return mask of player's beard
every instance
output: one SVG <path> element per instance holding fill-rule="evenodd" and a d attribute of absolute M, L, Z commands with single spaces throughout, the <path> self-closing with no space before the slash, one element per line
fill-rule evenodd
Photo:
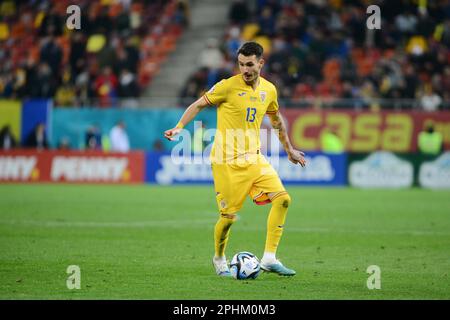
<path fill-rule="evenodd" d="M 243 74 L 243 78 L 245 82 L 249 85 L 251 85 L 255 83 L 258 79 L 258 73 L 250 73 L 248 77 L 247 78 L 246 74 Z"/>

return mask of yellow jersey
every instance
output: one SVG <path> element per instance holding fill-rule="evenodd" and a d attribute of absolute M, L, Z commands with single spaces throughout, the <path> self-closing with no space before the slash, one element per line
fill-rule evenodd
<path fill-rule="evenodd" d="M 231 161 L 247 154 L 259 154 L 260 146 L 260 128 L 265 114 L 276 113 L 279 108 L 276 88 L 272 83 L 259 76 L 259 84 L 255 90 L 251 86 L 246 84 L 241 74 L 223 80 L 214 85 L 204 96 L 208 104 L 217 106 L 217 129 L 216 134 L 211 152 L 211 162 Z"/>

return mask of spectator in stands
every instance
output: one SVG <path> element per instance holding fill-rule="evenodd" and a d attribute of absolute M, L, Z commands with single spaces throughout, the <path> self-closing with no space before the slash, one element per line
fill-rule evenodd
<path fill-rule="evenodd" d="M 403 80 L 402 85 L 402 94 L 403 98 L 415 99 L 416 95 L 416 91 L 419 84 L 419 79 L 416 74 L 416 72 L 413 65 L 407 65 L 405 68 Z"/>
<path fill-rule="evenodd" d="M 239 27 L 235 26 L 234 26 L 229 29 L 228 35 L 225 46 L 226 48 L 226 53 L 228 60 L 235 61 L 237 57 L 237 54 L 238 50 L 243 43 L 242 39 L 240 37 L 240 31 Z"/>
<path fill-rule="evenodd" d="M 14 92 L 14 79 L 12 74 L 11 73 L 8 73 L 0 75 L 0 96 L 5 98 L 9 98 L 13 96 Z"/>
<path fill-rule="evenodd" d="M 71 71 L 69 66 L 66 66 L 62 75 L 62 83 L 56 91 L 54 100 L 57 106 L 70 106 L 74 105 L 76 97 L 75 87 L 73 85 L 71 79 Z"/>
<path fill-rule="evenodd" d="M 229 12 L 229 18 L 231 22 L 231 23 L 239 25 L 243 24 L 249 16 L 250 12 L 246 1 L 242 0 L 233 0 Z"/>
<path fill-rule="evenodd" d="M 281 74 L 287 72 L 287 65 L 289 56 L 287 50 L 286 51 L 287 46 L 286 42 L 282 39 L 276 37 L 273 42 L 272 54 L 268 60 L 268 67 L 270 71 L 275 74 Z"/>
<path fill-rule="evenodd" d="M 32 97 L 49 98 L 54 96 L 56 92 L 56 79 L 52 76 L 52 72 L 48 64 L 42 61 L 38 66 L 36 76 L 31 79 L 30 87 L 32 91 L 31 94 Z"/>
<path fill-rule="evenodd" d="M 181 94 L 181 98 L 180 105 L 186 105 L 186 103 L 190 103 L 196 100 L 201 93 L 203 92 L 207 85 L 208 69 L 206 68 L 201 68 L 194 73 L 188 80 L 188 81 L 182 90 Z"/>
<path fill-rule="evenodd" d="M 129 152 L 130 148 L 129 139 L 128 135 L 125 129 L 126 127 L 124 121 L 120 121 L 111 129 L 110 133 L 111 151 L 114 152 L 122 152 L 124 153 Z"/>
<path fill-rule="evenodd" d="M 96 61 L 100 69 L 112 68 L 117 60 L 117 47 L 121 46 L 121 39 L 116 35 L 112 35 L 110 42 L 104 44 L 98 52 L 96 56 Z M 91 36 L 91 40 L 97 37 L 95 36 Z M 102 33 L 100 36 L 103 37 Z"/>
<path fill-rule="evenodd" d="M 100 107 L 108 107 L 113 105 L 117 96 L 118 82 L 117 78 L 112 71 L 112 69 L 110 66 L 106 66 L 102 71 L 102 73 L 96 78 L 95 83 L 95 92 L 97 97 L 100 98 Z"/>
<path fill-rule="evenodd" d="M 200 92 L 203 87 L 203 86 L 200 87 L 194 76 L 193 76 L 188 79 L 188 81 L 183 88 L 181 92 L 180 97 L 179 105 L 181 106 L 188 105 L 195 101 L 198 97 Z"/>
<path fill-rule="evenodd" d="M 71 43 L 70 47 L 71 47 L 69 58 L 71 68 L 72 78 L 75 79 L 79 74 L 83 72 L 83 71 L 86 66 L 86 62 L 84 57 L 86 50 L 86 41 L 85 37 L 82 32 L 75 32 L 71 38 Z"/>
<path fill-rule="evenodd" d="M 130 60 L 128 56 L 128 52 L 122 46 L 118 46 L 116 50 L 116 58 L 114 64 L 114 73 L 116 74 L 120 74 L 124 69 L 131 70 L 135 67 L 134 63 Z"/>
<path fill-rule="evenodd" d="M 138 106 L 138 102 L 136 98 L 139 96 L 139 89 L 135 75 L 131 73 L 128 69 L 122 69 L 119 80 L 118 94 L 121 99 L 122 103 L 121 107 L 127 107 L 134 108 Z"/>
<path fill-rule="evenodd" d="M 24 146 L 28 148 L 34 148 L 40 150 L 49 148 L 49 145 L 47 140 L 45 128 L 45 124 L 43 123 L 39 123 L 35 128 L 28 136 L 25 141 L 25 142 Z"/>
<path fill-rule="evenodd" d="M 258 19 L 258 23 L 260 27 L 260 32 L 270 37 L 274 36 L 275 30 L 275 20 L 271 7 L 267 6 L 265 6 L 262 10 L 261 14 Z"/>
<path fill-rule="evenodd" d="M 442 35 L 442 39 L 441 37 L 442 44 L 446 46 L 447 48 L 450 47 L 450 19 L 448 19 L 441 25 Z M 449 10 L 448 8 L 447 10 Z M 448 17 L 448 14 L 447 15 Z"/>
<path fill-rule="evenodd" d="M 40 61 L 46 63 L 50 67 L 52 75 L 56 77 L 58 74 L 59 69 L 61 65 L 63 55 L 62 50 L 56 42 L 52 35 L 43 39 L 42 42 L 40 54 Z"/>
<path fill-rule="evenodd" d="M 139 95 L 139 88 L 136 79 L 135 75 L 132 73 L 127 69 L 123 69 L 120 74 L 119 83 L 119 88 L 118 92 L 120 97 L 138 97 Z"/>
<path fill-rule="evenodd" d="M 56 91 L 55 96 L 54 98 L 56 107 L 57 106 L 62 106 L 69 107 L 74 105 L 76 101 L 76 94 L 75 89 L 71 83 L 67 82 L 64 82 Z"/>
<path fill-rule="evenodd" d="M 224 55 L 220 50 L 218 46 L 218 40 L 214 38 L 207 39 L 206 48 L 202 50 L 199 56 L 198 61 L 198 65 L 201 67 L 206 67 L 212 71 L 216 71 L 224 65 Z"/>
<path fill-rule="evenodd" d="M 18 146 L 17 141 L 12 133 L 9 125 L 5 125 L 0 131 L 0 148 L 3 150 L 9 150 L 17 147 Z"/>
<path fill-rule="evenodd" d="M 140 59 L 140 53 L 137 46 L 136 39 L 137 38 L 128 38 L 126 41 L 125 46 L 125 50 L 126 50 L 129 63 L 129 71 L 135 74 L 138 72 L 138 63 Z"/>
<path fill-rule="evenodd" d="M 442 102 L 442 98 L 436 93 L 434 92 L 431 84 L 425 85 L 425 87 L 424 92 L 420 99 L 421 106 L 423 110 L 428 111 L 438 111 L 440 106 Z"/>
<path fill-rule="evenodd" d="M 12 95 L 16 98 L 23 97 L 26 95 L 26 88 L 27 90 L 26 81 L 26 69 L 25 64 L 20 64 L 16 70 L 15 69 L 14 80 L 14 88 L 13 86 L 14 91 L 14 95 Z"/>
<path fill-rule="evenodd" d="M 417 17 L 409 10 L 406 10 L 406 12 L 402 13 L 395 18 L 395 25 L 399 31 L 405 35 L 406 36 L 411 36 L 414 32 L 416 28 L 418 21 Z"/>
<path fill-rule="evenodd" d="M 444 69 L 444 73 L 442 76 L 442 80 L 441 85 L 442 87 L 443 97 L 445 101 L 450 101 L 450 66 L 446 66 Z"/>
<path fill-rule="evenodd" d="M 107 6 L 102 6 L 100 13 L 96 18 L 94 24 L 96 28 L 96 32 L 99 33 L 107 35 L 111 32 L 113 31 L 113 23 L 110 17 L 109 16 L 109 7 Z"/>
<path fill-rule="evenodd" d="M 65 25 L 64 22 L 63 17 L 60 16 L 57 10 L 56 6 L 51 6 L 50 2 L 44 2 L 42 5 L 45 10 L 43 13 L 44 15 L 43 19 L 41 23 L 39 32 L 40 36 L 58 36 L 62 35 L 63 26 Z"/>
<path fill-rule="evenodd" d="M 34 95 L 37 91 L 36 84 L 37 84 L 36 80 L 37 74 L 37 64 L 34 58 L 29 56 L 24 66 L 25 70 L 25 76 L 26 80 L 25 89 L 25 93 L 23 97 L 34 97 Z"/>
<path fill-rule="evenodd" d="M 363 83 L 363 84 L 360 91 L 359 92 L 359 96 L 362 100 L 365 108 L 369 108 L 373 111 L 377 111 L 379 106 L 377 102 L 378 96 L 377 91 L 374 85 L 371 81 L 367 80 Z"/>
<path fill-rule="evenodd" d="M 189 5 L 188 1 L 184 0 L 178 0 L 177 3 L 177 8 L 174 17 L 175 24 L 176 23 L 183 26 L 184 27 L 189 27 L 190 23 L 190 12 Z"/>
<path fill-rule="evenodd" d="M 119 34 L 124 34 L 128 33 L 131 25 L 130 22 L 130 13 L 128 8 L 123 8 L 123 9 L 116 18 L 117 32 L 118 30 Z"/>

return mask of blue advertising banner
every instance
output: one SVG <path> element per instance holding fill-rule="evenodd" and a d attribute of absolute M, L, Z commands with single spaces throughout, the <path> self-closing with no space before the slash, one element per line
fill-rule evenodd
<path fill-rule="evenodd" d="M 326 154 L 317 152 L 306 154 L 307 165 L 305 168 L 292 164 L 284 154 L 277 157 L 269 157 L 267 158 L 279 175 L 284 184 L 291 185 L 326 185 L 341 186 L 347 184 L 347 154 Z M 208 161 L 204 161 L 202 155 L 195 155 L 186 158 L 176 157 L 172 157 L 170 153 L 164 152 L 150 152 L 146 154 L 146 182 L 151 183 L 164 185 L 181 184 L 209 184 L 213 183 L 213 178 L 210 165 Z"/>
<path fill-rule="evenodd" d="M 279 157 L 279 161 L 271 161 L 272 165 L 279 175 L 284 184 L 314 185 L 319 186 L 323 185 L 342 186 L 347 184 L 347 153 L 337 154 L 328 154 L 320 152 L 308 152 L 305 157 L 308 164 L 303 169 L 300 165 L 296 165 L 290 162 L 287 156 L 283 155 Z"/>

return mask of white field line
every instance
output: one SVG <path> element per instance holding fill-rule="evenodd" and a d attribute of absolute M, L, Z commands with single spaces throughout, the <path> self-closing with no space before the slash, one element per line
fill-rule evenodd
<path fill-rule="evenodd" d="M 332 228 L 319 228 L 310 227 L 312 228 L 292 227 L 286 226 L 285 229 L 286 232 L 303 233 L 329 233 L 352 234 L 367 234 L 400 235 L 427 236 L 450 236 L 450 231 L 447 232 L 427 230 L 392 230 L 368 229 L 364 229 Z M 260 227 L 252 227 L 248 226 L 250 227 L 245 227 L 245 230 L 250 231 L 264 231 L 267 229 Z"/>
<path fill-rule="evenodd" d="M 23 225 L 43 227 L 65 227 L 96 228 L 134 228 L 157 227 L 184 227 L 194 225 L 206 225 L 213 224 L 216 220 L 206 219 L 196 219 L 191 220 L 165 220 L 159 221 L 155 220 L 147 221 L 119 222 L 106 222 L 84 221 L 59 221 L 55 220 L 51 221 L 35 220 L 4 220 L 0 221 L 0 224 L 17 225 Z"/>
<path fill-rule="evenodd" d="M 162 227 L 167 228 L 181 228 L 213 226 L 217 220 L 213 217 L 208 219 L 172 220 L 160 220 L 121 222 L 106 222 L 84 221 L 68 221 L 46 220 L 0 220 L 0 225 L 8 225 L 46 227 L 51 228 L 65 227 L 74 228 L 154 228 Z M 290 227 L 287 225 L 285 229 L 286 232 L 302 233 L 328 233 L 351 234 L 369 234 L 398 235 L 423 236 L 450 236 L 450 231 L 416 230 L 400 230 L 360 229 L 336 228 L 306 227 Z M 266 232 L 265 227 L 251 226 L 243 226 L 237 223 L 238 229 L 249 231 L 257 231 Z"/>

